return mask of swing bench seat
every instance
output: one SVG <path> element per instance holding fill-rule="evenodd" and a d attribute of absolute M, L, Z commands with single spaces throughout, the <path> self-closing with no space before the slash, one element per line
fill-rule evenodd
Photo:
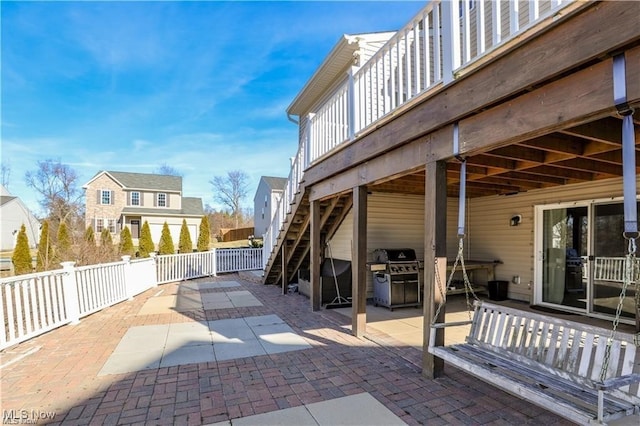
<path fill-rule="evenodd" d="M 605 361 L 605 354 L 611 330 L 573 322 L 476 300 L 472 321 L 433 324 L 428 352 L 486 382 L 542 407 L 574 422 L 582 424 L 603 423 L 628 416 L 640 414 L 640 352 L 632 334 L 617 332 L 612 340 L 609 361 Z M 434 346 L 436 329 L 471 324 L 470 332 L 465 343 L 446 346 Z M 606 363 L 605 381 L 600 380 L 602 367 Z"/>

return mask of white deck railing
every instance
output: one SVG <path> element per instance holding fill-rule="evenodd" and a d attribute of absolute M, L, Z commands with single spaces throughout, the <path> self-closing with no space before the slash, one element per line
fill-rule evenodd
<path fill-rule="evenodd" d="M 262 248 L 243 248 L 239 249 L 214 249 L 208 252 L 158 256 L 144 259 L 132 259 L 125 255 L 122 261 L 105 264 L 75 267 L 73 262 L 63 262 L 63 269 L 32 274 L 21 275 L 0 280 L 0 316 L 2 323 L 0 334 L 0 350 L 24 341 L 63 325 L 78 322 L 81 318 L 105 308 L 128 299 L 159 284 L 213 275 L 220 273 L 263 269 Z"/>
<path fill-rule="evenodd" d="M 474 65 L 485 59 L 493 52 L 528 29 L 570 4 L 574 0 L 514 0 L 494 1 L 462 0 L 432 0 L 365 63 L 351 69 L 332 93 L 327 93 L 328 98 L 299 122 L 306 127 L 301 133 L 298 153 L 293 161 L 286 194 L 280 202 L 269 229 L 264 237 L 264 258 L 266 263 L 277 244 L 277 239 L 303 177 L 303 170 L 329 153 L 365 132 L 409 102 L 436 87 L 450 84 L 460 75 L 473 69 Z"/>

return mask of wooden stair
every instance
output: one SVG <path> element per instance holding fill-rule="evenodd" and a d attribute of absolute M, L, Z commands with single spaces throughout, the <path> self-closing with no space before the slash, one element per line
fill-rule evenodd
<path fill-rule="evenodd" d="M 307 190 L 297 196 L 295 201 L 291 208 L 291 212 L 287 215 L 273 250 L 266 265 L 264 274 L 263 283 L 281 285 L 283 268 L 282 249 L 285 243 L 286 271 L 287 282 L 296 281 L 298 270 L 303 269 L 309 269 L 311 244 L 310 237 L 310 204 Z M 326 242 L 333 236 L 352 207 L 352 194 L 348 192 L 320 202 L 320 217 L 321 239 Z"/>

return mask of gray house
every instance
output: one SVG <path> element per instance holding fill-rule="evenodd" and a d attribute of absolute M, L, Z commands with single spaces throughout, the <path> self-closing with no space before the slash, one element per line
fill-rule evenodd
<path fill-rule="evenodd" d="M 19 197 L 11 195 L 9 191 L 4 186 L 0 185 L 0 241 L 2 250 L 13 250 L 15 246 L 16 238 L 21 226 L 25 225 L 30 247 L 35 247 L 39 239 L 40 222 L 29 210 Z"/>
<path fill-rule="evenodd" d="M 266 176 L 262 176 L 254 197 L 254 230 L 256 237 L 262 237 L 269 227 L 271 223 L 276 207 L 281 199 L 287 184 L 287 178 Z"/>

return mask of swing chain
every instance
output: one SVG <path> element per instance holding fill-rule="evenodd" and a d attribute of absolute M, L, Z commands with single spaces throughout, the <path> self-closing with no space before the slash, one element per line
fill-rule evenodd
<path fill-rule="evenodd" d="M 446 296 L 442 285 L 442 281 L 439 272 L 438 263 L 438 259 L 436 256 L 435 261 L 435 271 L 436 281 L 438 285 L 438 289 L 440 294 L 440 301 L 437 307 L 436 311 L 432 320 L 432 323 L 436 323 L 437 320 L 444 305 Z"/>
<path fill-rule="evenodd" d="M 637 267 L 635 254 L 636 250 L 636 243 L 635 238 L 629 238 L 628 253 L 625 258 L 625 271 L 623 284 L 620 294 L 615 316 L 612 327 L 611 333 L 607 341 L 600 377 L 601 381 L 605 381 L 611 354 L 611 346 L 617 330 L 622 312 L 623 304 L 628 286 L 634 281 L 637 275 L 636 270 Z M 634 300 L 638 301 L 638 291 Z M 634 338 L 637 347 L 639 342 Z"/>

